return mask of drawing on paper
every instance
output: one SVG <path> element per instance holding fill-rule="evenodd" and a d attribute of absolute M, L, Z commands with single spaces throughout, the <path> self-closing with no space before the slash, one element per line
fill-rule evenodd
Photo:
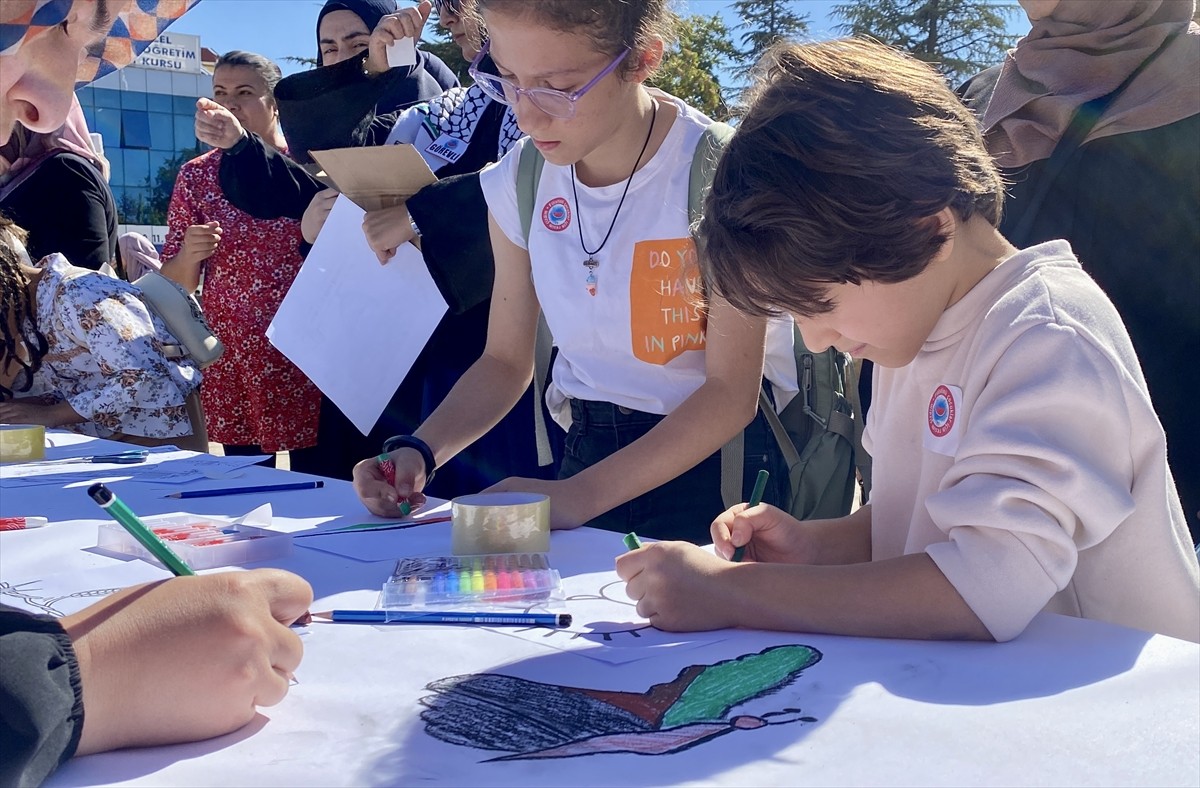
<path fill-rule="evenodd" d="M 7 582 L 0 581 L 0 597 L 12 597 L 33 608 L 37 609 L 40 613 L 58 618 L 64 617 L 70 613 L 57 608 L 58 603 L 68 599 L 96 599 L 122 591 L 122 587 L 83 590 L 63 595 L 47 596 L 37 594 L 39 581 L 30 581 L 14 585 Z"/>
<path fill-rule="evenodd" d="M 605 615 L 593 616 L 588 614 L 588 602 L 602 602 L 598 609 L 610 615 L 613 603 L 630 608 L 637 607 L 623 592 L 625 585 L 624 580 L 617 580 L 604 585 L 595 593 L 572 594 L 563 601 L 570 603 L 573 616 L 573 626 L 561 628 L 539 628 L 546 638 L 554 638 L 559 635 L 566 635 L 571 640 L 586 640 L 601 643 L 612 643 L 616 635 L 628 635 L 634 638 L 642 638 L 641 632 L 654 629 L 649 623 L 644 621 L 631 621 L 617 622 L 601 620 Z M 608 591 L 615 588 L 623 589 L 620 596 L 610 596 Z"/>
<path fill-rule="evenodd" d="M 644 692 L 613 691 L 549 684 L 501 674 L 474 674 L 445 678 L 426 685 L 434 694 L 419 700 L 426 708 L 421 715 L 427 734 L 447 743 L 512 754 L 486 759 L 496 761 L 574 757 L 610 753 L 660 755 L 682 751 L 731 732 L 779 724 L 817 721 L 797 708 L 784 708 L 758 715 L 738 714 L 728 716 L 732 709 L 751 700 L 780 692 L 823 657 L 819 651 L 806 645 L 782 645 L 708 665 L 694 665 L 684 668 L 673 681 L 654 685 Z"/>

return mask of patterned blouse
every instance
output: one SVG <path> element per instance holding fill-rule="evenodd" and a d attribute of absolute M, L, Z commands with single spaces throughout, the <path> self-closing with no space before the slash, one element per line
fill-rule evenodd
<path fill-rule="evenodd" d="M 218 221 L 223 237 L 215 252 L 202 263 L 203 283 L 202 304 L 207 322 L 226 347 L 223 357 L 207 368 L 201 396 L 210 440 L 228 445 L 255 445 L 268 452 L 306 448 L 317 444 L 320 393 L 316 386 L 268 341 L 266 331 L 304 261 L 297 249 L 302 240 L 299 222 L 288 218 L 261 220 L 235 207 L 223 194 L 219 174 L 223 151 L 214 149 L 182 165 L 178 174 L 168 210 L 168 231 L 161 258 L 170 259 L 180 253 L 188 226 Z"/>
<path fill-rule="evenodd" d="M 117 433 L 154 438 L 179 437 L 193 434 L 186 410 L 185 398 L 200 385 L 201 374 L 190 359 L 166 359 L 163 344 L 178 344 L 163 322 L 149 312 L 134 286 L 100 273 L 72 267 L 63 255 L 53 254 L 38 263 L 44 272 L 37 286 L 36 301 L 37 326 L 47 339 L 49 349 L 26 396 L 41 396 L 49 402 L 68 400 L 72 408 L 89 421 L 67 427 L 79 433 L 106 439 Z"/>

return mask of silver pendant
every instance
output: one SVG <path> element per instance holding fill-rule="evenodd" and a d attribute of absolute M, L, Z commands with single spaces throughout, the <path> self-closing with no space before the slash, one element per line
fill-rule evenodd
<path fill-rule="evenodd" d="M 585 281 L 585 286 L 589 294 L 594 297 L 597 292 L 597 277 L 596 270 L 600 263 L 594 257 L 590 257 L 582 263 L 589 271 Z"/>

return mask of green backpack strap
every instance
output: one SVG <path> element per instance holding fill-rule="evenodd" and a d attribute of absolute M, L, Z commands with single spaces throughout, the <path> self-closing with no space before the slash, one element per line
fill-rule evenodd
<path fill-rule="evenodd" d="M 703 215 L 704 201 L 710 188 L 721 153 L 735 131 L 731 125 L 715 121 L 704 130 L 694 152 L 689 176 L 688 197 L 689 223 L 694 234 L 697 225 Z M 744 430 L 740 430 L 720 449 L 720 490 L 724 507 L 729 508 L 743 499 L 744 457 Z M 760 401 L 767 402 L 765 394 L 760 388 Z M 700 249 L 697 239 L 698 254 Z"/>
<path fill-rule="evenodd" d="M 544 157 L 536 147 L 531 144 L 524 144 L 521 149 L 516 178 L 516 194 L 523 235 L 527 245 L 531 227 L 538 185 L 545 163 Z"/>
<path fill-rule="evenodd" d="M 534 373 L 534 432 L 539 466 L 544 467 L 552 464 L 553 456 L 544 411 L 544 388 L 549 376 L 553 345 L 553 340 L 543 313 L 539 311 L 535 344 Z M 516 191 L 519 216 L 527 247 L 531 228 L 537 189 L 545 162 L 543 155 L 531 144 L 525 144 L 521 149 L 517 172 Z"/>
<path fill-rule="evenodd" d="M 710 187 L 722 150 L 734 133 L 734 127 L 721 122 L 715 122 L 704 129 L 694 152 L 689 175 L 688 198 L 689 223 L 693 229 L 702 217 L 704 200 Z"/>

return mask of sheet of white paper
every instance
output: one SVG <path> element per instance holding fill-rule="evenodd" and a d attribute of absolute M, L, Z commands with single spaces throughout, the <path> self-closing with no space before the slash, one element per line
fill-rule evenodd
<path fill-rule="evenodd" d="M 105 567 L 50 574 L 43 578 L 16 582 L 0 581 L 0 602 L 32 612 L 60 617 L 77 612 L 107 595 L 136 584 L 171 577 L 171 572 L 144 561 L 133 560 Z"/>
<path fill-rule="evenodd" d="M 239 470 L 263 460 L 266 456 L 236 456 L 228 457 L 196 453 L 180 450 L 171 449 L 151 453 L 145 462 L 134 464 L 90 463 L 73 463 L 34 465 L 30 464 L 8 466 L 0 470 L 0 487 L 21 487 L 47 485 L 62 485 L 105 478 L 172 484 L 180 484 L 201 479 L 217 479 L 234 478 Z"/>
<path fill-rule="evenodd" d="M 561 628 L 495 628 L 494 631 L 522 639 L 542 646 L 569 652 L 613 665 L 619 665 L 662 655 L 668 651 L 695 648 L 721 642 L 729 636 L 728 630 L 692 633 L 669 633 L 654 628 L 636 612 L 636 606 L 625 593 L 625 584 L 614 571 L 562 577 L 565 597 L 564 609 L 572 615 L 572 625 Z"/>
<path fill-rule="evenodd" d="M 370 431 L 448 308 L 417 249 L 404 243 L 390 262 L 381 266 L 366 242 L 362 230 L 363 211 L 343 195 L 338 197 L 316 242 L 267 331 L 268 339 L 315 383 L 365 435 Z"/>
<path fill-rule="evenodd" d="M 386 48 L 386 53 L 389 67 L 394 67 L 415 65 L 417 60 L 415 39 L 411 38 L 403 38 L 397 40 Z"/>
<path fill-rule="evenodd" d="M 449 522 L 435 522 L 408 528 L 322 535 L 297 534 L 293 546 L 312 549 L 343 556 L 359 561 L 371 562 L 417 555 L 451 555 L 451 535 Z M 347 521 L 346 525 L 355 524 Z"/>

